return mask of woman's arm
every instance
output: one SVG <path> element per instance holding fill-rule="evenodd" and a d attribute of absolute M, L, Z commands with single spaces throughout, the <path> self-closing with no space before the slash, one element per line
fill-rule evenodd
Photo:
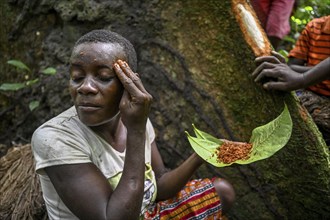
<path fill-rule="evenodd" d="M 45 168 L 46 172 L 60 197 L 66 206 L 80 219 L 138 219 L 140 213 L 144 184 L 144 134 L 137 132 L 128 134 L 130 138 L 127 141 L 127 146 L 126 153 L 128 158 L 125 163 L 121 179 L 115 190 L 112 190 L 108 181 L 98 168 L 94 164 L 90 163 L 63 165 L 53 166 Z"/>
<path fill-rule="evenodd" d="M 128 181 L 121 181 L 115 191 L 112 190 L 107 180 L 97 167 L 93 164 L 87 163 L 85 164 L 62 165 L 45 168 L 46 173 L 50 178 L 57 192 L 64 203 L 79 219 L 137 219 L 139 215 L 141 206 L 139 200 L 140 194 L 143 190 L 138 190 L 134 185 Z M 130 168 L 123 172 L 135 172 L 137 171 L 133 168 Z"/>
<path fill-rule="evenodd" d="M 185 185 L 189 180 L 194 173 L 205 161 L 195 153 L 194 153 L 178 167 L 175 170 L 167 171 L 164 165 L 160 154 L 154 141 L 152 144 L 152 166 L 157 178 L 157 200 L 164 200 L 172 197 L 176 195 Z"/>

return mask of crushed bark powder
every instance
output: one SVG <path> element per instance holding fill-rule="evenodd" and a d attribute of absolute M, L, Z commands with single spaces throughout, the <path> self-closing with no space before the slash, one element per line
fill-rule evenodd
<path fill-rule="evenodd" d="M 217 149 L 217 158 L 218 162 L 229 164 L 234 162 L 238 160 L 245 160 L 249 158 L 250 156 L 249 154 L 252 148 L 252 144 L 248 143 L 240 142 L 224 141 L 222 145 L 220 145 Z"/>

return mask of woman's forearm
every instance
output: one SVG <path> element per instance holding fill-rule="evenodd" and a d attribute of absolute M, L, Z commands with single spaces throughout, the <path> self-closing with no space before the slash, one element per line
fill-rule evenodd
<path fill-rule="evenodd" d="M 189 180 L 196 170 L 204 163 L 203 159 L 199 157 L 196 153 L 193 153 L 187 160 L 182 163 L 179 167 L 164 174 L 158 179 L 157 184 L 157 200 L 164 200 L 172 197 L 181 190 L 184 186 Z"/>
<path fill-rule="evenodd" d="M 111 206 L 111 209 L 108 210 L 109 215 L 113 217 L 118 211 L 124 208 L 126 209 L 125 213 L 129 215 L 124 218 L 131 219 L 137 219 L 140 213 L 144 192 L 144 183 L 145 161 L 145 130 L 141 130 L 139 131 L 128 131 L 127 136 L 126 151 L 126 155 L 124 167 L 122 175 L 117 187 L 111 196 L 111 200 L 116 202 L 115 204 L 119 205 L 119 207 Z M 123 216 L 121 212 L 118 217 L 122 218 Z"/>

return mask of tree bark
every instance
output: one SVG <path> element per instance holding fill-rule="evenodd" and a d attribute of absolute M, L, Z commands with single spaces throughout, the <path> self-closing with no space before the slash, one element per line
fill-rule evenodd
<path fill-rule="evenodd" d="M 38 76 L 38 69 L 47 66 L 57 67 L 58 75 L 50 77 L 43 77 L 38 85 L 19 92 L 23 96 L 15 101 L 14 94 L 2 93 L 1 97 L 6 103 L 0 113 L 2 134 L 0 142 L 7 144 L 13 140 L 17 142 L 24 140 L 29 141 L 35 128 L 43 122 L 61 112 L 72 104 L 66 88 L 68 78 L 66 68 L 71 49 L 75 41 L 83 34 L 93 29 L 106 28 L 118 32 L 130 40 L 134 44 L 138 54 L 139 66 L 138 70 L 147 89 L 155 97 L 150 117 L 156 129 L 158 145 L 166 165 L 172 169 L 193 153 L 184 131 L 192 132 L 192 124 L 215 136 L 236 141 L 249 141 L 253 129 L 272 120 L 280 114 L 285 102 L 288 106 L 293 120 L 293 132 L 289 143 L 281 150 L 269 159 L 242 166 L 235 165 L 221 169 L 206 165 L 200 168 L 195 177 L 207 177 L 218 176 L 226 178 L 233 183 L 237 196 L 237 201 L 228 215 L 229 219 L 330 219 L 330 183 L 329 150 L 308 113 L 299 103 L 293 93 L 267 92 L 254 83 L 250 75 L 255 67 L 254 60 L 256 56 L 269 54 L 270 46 L 266 38 L 262 46 L 258 45 L 265 35 L 258 25 L 254 28 L 262 35 L 249 35 L 249 28 L 244 24 L 247 18 L 244 10 L 254 15 L 245 1 L 234 0 L 186 1 L 181 0 L 121 1 L 66 1 L 62 0 L 54 1 L 28 0 L 23 3 L 19 1 L 7 1 L 0 4 L 9 10 L 2 11 L 2 24 L 8 32 L 1 32 L 1 49 L 11 47 L 3 51 L 5 55 L 0 57 L 1 66 L 6 66 L 5 62 L 15 56 L 35 67 L 32 77 Z M 33 112 L 26 111 L 26 103 L 34 97 L 40 100 L 42 104 Z M 13 115 L 12 109 L 23 114 Z M 2 81 L 14 79 L 8 76 Z M 11 124 L 16 129 L 7 129 Z M 19 102 L 23 97 L 25 102 Z M 4 23 L 7 18 L 10 22 Z"/>

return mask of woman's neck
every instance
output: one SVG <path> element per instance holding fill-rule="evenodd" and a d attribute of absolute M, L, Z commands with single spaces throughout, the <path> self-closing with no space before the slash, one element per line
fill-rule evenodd
<path fill-rule="evenodd" d="M 120 114 L 118 114 L 109 121 L 101 125 L 93 127 L 90 128 L 101 137 L 114 148 L 119 151 L 122 152 L 125 150 L 126 146 L 126 138 L 127 132 L 126 128 L 122 122 L 121 119 Z"/>

